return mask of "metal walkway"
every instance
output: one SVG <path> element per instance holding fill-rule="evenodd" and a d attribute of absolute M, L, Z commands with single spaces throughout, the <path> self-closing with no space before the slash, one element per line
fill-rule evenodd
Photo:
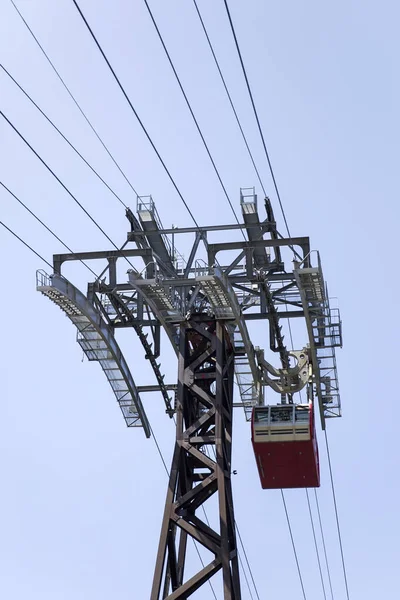
<path fill-rule="evenodd" d="M 142 295 L 145 301 L 151 308 L 156 318 L 161 322 L 169 337 L 175 352 L 177 352 L 179 338 L 177 326 L 185 320 L 185 313 L 187 308 L 182 300 L 182 294 L 175 294 L 175 287 L 181 287 L 198 286 L 204 296 L 208 300 L 209 313 L 215 319 L 232 321 L 232 341 L 235 351 L 235 375 L 246 417 L 249 421 L 253 407 L 261 402 L 261 391 L 260 374 L 257 366 L 254 349 L 250 340 L 246 324 L 241 314 L 241 310 L 234 290 L 226 277 L 217 266 L 202 274 L 185 281 L 181 280 L 181 286 L 174 286 L 175 281 L 159 277 L 152 279 L 144 279 L 132 270 L 128 272 L 131 285 Z"/>
<path fill-rule="evenodd" d="M 150 437 L 151 431 L 140 397 L 127 364 L 110 328 L 105 322 L 102 316 L 81 292 L 66 279 L 58 275 L 49 276 L 43 271 L 37 271 L 37 289 L 63 310 L 77 328 L 77 340 L 89 360 L 99 362 L 116 397 L 128 427 L 143 427 L 146 437 Z"/>
<path fill-rule="evenodd" d="M 241 188 L 240 193 L 240 202 L 243 219 L 246 225 L 246 229 L 250 242 L 263 239 L 264 230 L 261 225 L 257 209 L 257 196 L 255 193 L 255 188 Z M 254 263 L 258 269 L 269 266 L 270 258 L 265 248 L 255 247 L 253 251 Z"/>
<path fill-rule="evenodd" d="M 342 339 L 340 315 L 338 309 L 330 309 L 329 298 L 322 271 L 319 253 L 317 253 L 317 266 L 304 268 L 299 263 L 293 271 L 298 285 L 308 331 L 317 392 L 321 412 L 325 418 L 341 416 L 341 406 L 336 362 L 335 347 L 342 347 Z"/>

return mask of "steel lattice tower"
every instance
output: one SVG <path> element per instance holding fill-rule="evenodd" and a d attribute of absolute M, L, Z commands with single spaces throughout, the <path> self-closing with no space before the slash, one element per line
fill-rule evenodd
<path fill-rule="evenodd" d="M 276 391 L 282 404 L 296 404 L 295 395 L 304 387 L 309 396 L 317 399 L 322 428 L 326 419 L 341 415 L 335 348 L 342 345 L 340 311 L 331 308 L 318 252 L 311 252 L 308 237 L 284 238 L 278 234 L 269 198 L 265 199 L 266 219 L 260 220 L 255 192 L 251 187 L 241 191 L 242 224 L 163 229 L 152 197 L 138 198 L 137 218 L 129 208 L 126 214 L 131 227 L 126 242 L 136 246 L 132 249 L 54 255 L 54 274 L 38 271 L 37 288 L 61 308 L 77 328 L 77 340 L 89 360 L 98 362 L 111 385 L 128 427 L 143 427 L 146 437 L 152 436 L 141 395 L 149 391 L 159 391 L 163 396 L 167 415 L 176 418 L 176 438 L 150 600 L 174 600 L 188 598 L 217 572 L 222 571 L 224 600 L 241 599 L 231 480 L 232 426 L 233 407 L 241 406 L 248 421 L 255 407 L 263 407 L 265 385 Z M 156 380 L 155 385 L 137 386 L 115 338 L 119 328 L 131 328 L 139 338 Z M 61 274 L 63 263 L 72 260 L 106 260 L 106 277 L 90 282 L 86 296 Z M 166 333 L 178 361 L 178 384 L 165 384 L 159 360 L 161 328 Z M 184 579 L 189 537 L 209 552 L 211 561 L 189 579 Z M 265 323 L 269 332 L 268 350 L 280 360 L 278 368 L 267 362 L 262 349 L 253 346 L 247 325 L 254 321 Z M 305 323 L 307 335 L 300 350 L 287 349 L 281 323 L 300 318 Z M 200 511 L 212 496 L 218 502 L 219 525 L 214 529 L 202 519 Z M 213 232 L 231 232 L 236 230 L 246 232 L 248 240 L 210 243 Z M 180 235 L 193 235 L 194 239 L 187 261 L 177 252 L 176 243 Z M 126 281 L 118 281 L 116 262 L 125 259 L 133 262 Z M 241 397 L 234 403 L 233 388 L 234 377 Z"/>

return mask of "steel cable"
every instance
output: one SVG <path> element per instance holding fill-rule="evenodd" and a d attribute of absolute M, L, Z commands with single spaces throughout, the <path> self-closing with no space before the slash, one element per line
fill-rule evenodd
<path fill-rule="evenodd" d="M 130 99 L 120 81 L 107 57 L 79 6 L 76 0 L 72 0 L 88 30 L 90 34 L 101 54 L 113 76 L 136 118 L 162 165 L 167 175 L 176 191 L 196 226 L 199 227 L 199 226 L 191 210 L 183 196 L 174 179 L 154 143 L 144 124 L 140 118 Z"/>
<path fill-rule="evenodd" d="M 10 190 L 4 183 L 0 181 L 0 185 L 21 205 L 56 239 L 66 248 L 69 252 L 74 253 L 72 249 L 60 239 L 60 237 L 38 217 L 35 213 Z M 79 261 L 98 279 L 100 277 L 82 260 Z"/>
<path fill-rule="evenodd" d="M 40 254 L 35 250 L 25 241 L 19 236 L 10 228 L 3 222 L 1 221 L 0 220 L 0 224 L 25 246 L 52 269 L 52 265 Z"/>
<path fill-rule="evenodd" d="M 69 195 L 77 204 L 94 224 L 118 251 L 118 248 L 101 226 L 100 226 L 87 210 L 81 203 L 72 193 L 51 168 L 32 146 L 16 127 L 0 109 L 0 114 L 4 119 L 11 127 L 46 168 L 58 182 Z"/>
<path fill-rule="evenodd" d="M 81 159 L 91 170 L 96 176 L 106 187 L 122 205 L 126 208 L 128 207 L 113 189 L 107 183 L 92 166 L 77 149 L 62 132 L 55 124 L 45 113 L 32 98 L 23 88 L 10 73 L 4 66 L 5 65 L 0 64 L 0 67 L 28 99 L 64 140 Z"/>
<path fill-rule="evenodd" d="M 327 453 L 329 467 L 331 486 L 333 497 L 337 529 L 340 547 L 341 558 L 345 584 L 347 599 L 350 600 L 348 584 L 346 568 L 342 541 L 341 532 L 338 513 L 334 483 L 333 476 L 329 447 L 327 433 L 326 429 L 324 430 Z"/>
<path fill-rule="evenodd" d="M 314 489 L 315 500 L 317 508 L 317 509 L 320 528 L 321 536 L 323 547 L 328 577 L 330 588 L 331 596 L 332 600 L 334 600 L 333 588 L 332 585 L 330 571 L 329 562 L 328 560 L 324 534 L 321 517 L 319 505 L 318 497 L 315 487 Z"/>
<path fill-rule="evenodd" d="M 257 597 L 258 600 L 260 600 L 260 598 L 256 584 L 254 579 L 252 570 L 249 561 L 246 550 L 243 543 L 242 539 L 236 520 L 235 521 L 235 527 L 237 531 L 238 535 L 243 551 L 245 558 L 250 574 L 252 581 Z"/>
<path fill-rule="evenodd" d="M 187 96 L 170 55 L 167 48 L 158 26 L 156 22 L 147 0 L 143 0 L 147 9 L 169 62 L 181 91 L 202 141 L 213 167 L 226 198 L 238 224 L 241 224 L 234 208 L 215 162 L 209 148 L 190 103 Z M 241 232 L 246 241 L 246 238 L 242 229 Z"/>
<path fill-rule="evenodd" d="M 13 0 L 10 0 L 15 9 L 28 30 L 50 65 L 65 89 L 72 100 L 99 141 L 117 168 L 136 196 L 139 196 L 130 181 L 100 136 L 87 116 L 63 79 L 48 55 L 23 16 Z"/>
<path fill-rule="evenodd" d="M 227 0 L 224 0 L 226 10 L 232 33 L 242 69 L 254 113 L 261 139 L 271 176 L 282 214 L 289 238 L 291 236 L 286 216 L 280 194 L 270 158 L 261 125 L 256 107 L 250 85 L 243 59 L 233 23 L 228 5 Z"/>
<path fill-rule="evenodd" d="M 304 600 L 306 600 L 305 590 L 302 577 L 298 558 L 293 535 L 291 525 L 287 508 L 283 490 L 281 488 L 281 494 L 282 498 L 288 526 L 294 555 L 297 567 L 298 574 L 302 590 Z"/>
<path fill-rule="evenodd" d="M 315 531 L 314 522 L 312 514 L 310 501 L 309 496 L 308 489 L 306 488 L 305 490 L 306 494 L 309 512 L 312 529 L 314 542 L 317 558 L 320 576 L 323 593 L 325 600 L 326 600 L 326 594 L 323 576 L 320 558 L 319 552 L 316 535 Z"/>
<path fill-rule="evenodd" d="M 267 194 L 263 183 L 248 142 L 242 126 L 236 109 L 231 96 L 221 69 L 219 62 L 217 58 L 207 30 L 203 19 L 197 4 L 197 0 L 193 0 L 196 10 L 198 16 L 208 43 L 211 52 L 213 57 L 226 93 L 233 112 L 235 117 L 243 139 L 253 166 L 257 176 L 259 182 L 265 197 Z"/>

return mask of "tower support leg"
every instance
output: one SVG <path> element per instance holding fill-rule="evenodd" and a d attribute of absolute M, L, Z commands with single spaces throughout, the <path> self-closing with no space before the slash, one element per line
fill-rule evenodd
<path fill-rule="evenodd" d="M 234 356 L 230 340 L 223 322 L 212 319 L 205 321 L 204 315 L 200 315 L 181 325 L 176 414 L 176 439 L 153 582 L 150 600 L 185 600 L 206 583 L 215 573 L 222 570 L 224 600 L 241 600 L 231 479 L 232 425 Z M 209 562 L 187 581 L 184 577 L 187 554 L 188 537 L 211 553 Z M 215 530 L 203 520 L 204 512 L 198 516 L 199 510 L 216 493 L 219 512 L 219 527 Z"/>

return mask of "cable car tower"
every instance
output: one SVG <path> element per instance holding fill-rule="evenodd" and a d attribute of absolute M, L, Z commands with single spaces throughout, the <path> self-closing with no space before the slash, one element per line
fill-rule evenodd
<path fill-rule="evenodd" d="M 234 407 L 242 407 L 247 420 L 252 422 L 252 439 L 262 487 L 310 487 L 319 485 L 319 468 L 314 423 L 314 397 L 318 406 L 322 429 L 327 418 L 339 417 L 341 413 L 335 354 L 335 348 L 342 345 L 341 323 L 338 309 L 331 309 L 318 253 L 311 251 L 308 237 L 283 238 L 278 232 L 269 198 L 264 201 L 266 218 L 260 220 L 255 190 L 241 189 L 240 200 L 243 222 L 239 224 L 164 229 L 151 197 L 138 197 L 137 216 L 129 209 L 125 212 L 131 227 L 123 250 L 54 255 L 54 274 L 37 273 L 37 289 L 59 306 L 77 327 L 77 340 L 89 360 L 99 362 L 118 402 L 128 427 L 142 427 L 147 438 L 152 434 L 141 397 L 148 391 L 159 391 L 164 399 L 167 416 L 176 420 L 176 437 L 150 600 L 183 600 L 190 596 L 218 572 L 222 572 L 224 600 L 241 600 L 231 478 L 232 424 Z M 138 387 L 116 340 L 118 328 L 134 328 L 155 376 L 155 384 Z M 62 275 L 62 266 L 67 260 L 107 260 L 106 278 L 89 283 L 86 296 Z M 159 361 L 161 327 L 167 335 L 178 361 L 178 383 L 165 384 Z M 184 574 L 189 537 L 208 551 L 211 559 L 199 572 L 187 579 Z M 303 346 L 297 350 L 287 348 L 281 325 L 292 319 L 301 319 L 306 333 Z M 267 350 L 280 366 L 272 365 L 265 357 L 265 349 L 254 347 L 249 333 L 253 320 L 266 323 Z M 199 510 L 212 496 L 218 500 L 218 525 L 215 529 L 205 522 Z M 116 262 L 125 259 L 141 262 L 141 266 L 130 269 L 124 281 L 118 281 Z M 189 258 L 185 262 L 176 250 L 182 235 L 193 236 Z M 236 230 L 242 231 L 248 240 L 213 242 L 212 237 L 224 231 L 225 238 Z M 264 390 L 267 386 L 278 394 L 275 405 L 265 406 Z M 295 400 L 301 389 L 306 392 L 307 402 Z M 234 398 L 235 379 L 240 397 Z M 293 261 L 284 259 L 289 250 Z M 282 455 L 287 460 L 282 470 Z"/>

